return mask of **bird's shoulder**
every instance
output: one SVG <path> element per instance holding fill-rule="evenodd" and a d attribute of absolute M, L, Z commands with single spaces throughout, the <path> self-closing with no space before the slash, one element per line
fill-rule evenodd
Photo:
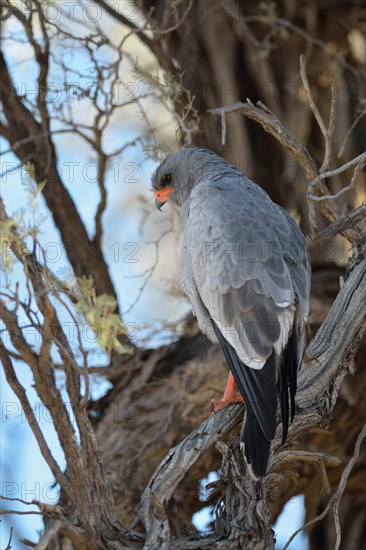
<path fill-rule="evenodd" d="M 249 254 L 255 254 L 258 261 L 269 261 L 269 256 L 284 257 L 286 252 L 292 260 L 296 260 L 296 246 L 300 254 L 302 234 L 295 221 L 289 222 L 290 217 L 285 215 L 285 211 L 275 204 L 265 192 L 260 187 L 243 176 L 238 176 L 216 181 L 207 181 L 199 183 L 192 191 L 183 229 L 186 234 L 193 237 L 192 246 L 196 245 L 195 254 L 202 252 L 202 244 L 226 246 L 228 251 L 233 247 L 244 247 L 249 250 Z M 295 247 L 290 244 L 293 239 Z M 245 257 L 241 259 L 245 262 Z"/>

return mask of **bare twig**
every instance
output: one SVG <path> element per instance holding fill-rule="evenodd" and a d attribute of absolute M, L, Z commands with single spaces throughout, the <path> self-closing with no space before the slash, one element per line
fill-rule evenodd
<path fill-rule="evenodd" d="M 20 139 L 16 142 L 12 144 L 12 146 L 5 150 L 0 152 L 0 156 L 3 156 L 12 152 L 14 152 L 21 147 L 29 143 L 35 142 L 38 140 L 42 140 L 46 137 L 50 137 L 52 135 L 56 135 L 68 133 L 72 133 L 74 131 L 70 129 L 61 129 L 57 130 L 53 130 L 52 133 L 49 131 L 35 135 L 31 135 L 24 138 Z M 4 136 L 0 128 L 0 134 L 7 139 L 5 134 Z"/>
<path fill-rule="evenodd" d="M 342 232 L 347 239 L 347 234 L 343 231 L 349 228 L 355 230 L 356 226 L 360 221 L 365 220 L 366 222 L 366 205 L 363 205 L 335 222 L 319 233 L 315 233 L 307 237 L 307 244 L 309 249 L 312 249 Z M 360 234 L 365 234 L 365 229 L 361 227 Z"/>
<path fill-rule="evenodd" d="M 303 85 L 306 93 L 309 105 L 319 126 L 324 138 L 325 144 L 325 149 L 324 158 L 323 162 L 319 171 L 322 172 L 327 168 L 331 159 L 332 150 L 331 145 L 331 135 L 329 131 L 330 129 L 333 134 L 335 120 L 334 119 L 334 95 L 332 92 L 331 111 L 330 119 L 329 123 L 329 127 L 327 128 L 319 111 L 312 97 L 308 80 L 306 73 L 305 64 L 305 58 L 302 54 L 300 57 L 300 72 L 302 80 Z"/>
<path fill-rule="evenodd" d="M 4 550 L 10 550 L 12 546 L 11 547 L 11 543 L 13 535 L 13 528 L 11 525 L 10 530 L 9 539 L 7 544 Z"/>
<path fill-rule="evenodd" d="M 279 120 L 264 104 L 259 101 L 255 107 L 248 99 L 246 104 L 242 103 L 237 103 L 208 111 L 221 117 L 226 114 L 237 112 L 241 112 L 248 118 L 252 119 L 262 126 L 263 129 L 270 134 L 286 148 L 295 158 L 306 174 L 308 181 L 315 181 L 318 175 L 318 170 L 315 162 L 307 150 L 298 139 L 298 138 L 288 131 Z M 339 209 L 333 201 L 325 200 L 319 203 L 321 211 L 332 223 L 339 218 Z M 315 205 L 308 200 L 310 225 L 314 234 L 317 230 Z M 319 194 L 325 195 L 328 191 L 321 177 L 320 182 Z"/>
<path fill-rule="evenodd" d="M 321 50 L 327 52 L 331 58 L 337 59 L 341 66 L 355 73 L 359 72 L 347 61 L 348 50 L 338 51 L 339 50 L 332 51 L 327 47 L 327 43 L 312 35 L 304 29 L 294 24 L 293 22 L 281 17 L 272 17 L 272 15 L 267 18 L 260 15 L 254 15 L 252 16 L 246 16 L 245 21 L 252 23 L 260 23 L 272 27 L 278 33 L 283 28 L 288 29 L 300 36 L 305 40 L 308 46 L 316 46 Z"/>
<path fill-rule="evenodd" d="M 1 50 L 0 55 L 0 78 L 1 82 L 0 91 L 0 96 L 5 117 L 14 121 L 7 132 L 10 145 L 31 136 L 32 140 L 17 148 L 16 153 L 22 164 L 29 160 L 34 165 L 36 173 L 39 177 L 38 182 L 43 180 L 52 181 L 52 185 L 45 185 L 43 192 L 47 205 L 52 213 L 56 224 L 60 231 L 63 243 L 76 276 L 82 276 L 88 273 L 92 275 L 98 294 L 105 293 L 116 297 L 116 293 L 106 264 L 101 250 L 97 248 L 96 244 L 90 241 L 88 234 L 72 199 L 64 185 L 57 168 L 57 159 L 54 145 L 50 146 L 49 128 L 44 128 L 33 114 L 24 104 L 16 89 L 4 56 Z M 88 254 L 74 254 L 77 247 L 81 250 L 96 250 L 92 261 L 88 261 Z M 35 137 L 43 133 L 46 137 L 42 140 Z M 48 159 L 48 153 L 51 146 L 52 159 Z M 19 11 L 19 19 L 23 21 L 24 15 Z M 36 146 L 31 145 L 34 137 Z M 40 47 L 35 42 L 34 48 Z M 38 55 L 43 56 L 42 51 Z M 49 116 L 43 113 L 44 117 Z M 97 261 L 93 260 L 97 256 Z M 14 170 L 13 166 L 10 171 Z"/>
<path fill-rule="evenodd" d="M 290 544 L 299 533 L 313 524 L 325 518 L 332 506 L 334 515 L 336 530 L 336 542 L 333 550 L 339 550 L 341 539 L 338 510 L 342 495 L 345 489 L 348 478 L 359 455 L 361 444 L 366 435 L 366 422 L 357 438 L 353 455 L 351 459 L 343 471 L 338 487 L 334 495 L 332 496 L 323 512 L 319 516 L 315 517 L 293 533 L 282 550 L 286 550 Z"/>
<path fill-rule="evenodd" d="M 155 258 L 151 266 L 147 269 L 141 275 L 144 279 L 136 294 L 136 295 L 132 302 L 128 307 L 123 313 L 124 317 L 125 316 L 130 313 L 136 305 L 140 299 L 147 285 L 154 273 L 159 261 L 159 248 L 160 244 L 164 237 L 172 232 L 172 227 L 169 227 L 168 229 L 162 232 L 156 240 L 146 242 L 147 245 L 153 245 L 155 249 Z"/>
<path fill-rule="evenodd" d="M 321 173 L 309 183 L 308 191 L 307 195 L 309 200 L 319 202 L 325 200 L 333 200 L 337 198 L 354 187 L 356 181 L 359 173 L 366 164 L 366 151 L 350 161 L 346 163 L 340 167 L 336 169 Z M 356 165 L 350 184 L 333 195 L 329 194 L 315 195 L 314 190 L 317 184 L 321 181 L 325 179 L 339 174 L 343 172 L 355 164 Z"/>
<path fill-rule="evenodd" d="M 135 23 L 127 18 L 122 14 L 118 11 L 117 11 L 110 5 L 104 0 L 94 0 L 95 3 L 100 6 L 103 10 L 114 18 L 121 23 L 125 25 L 130 28 L 149 49 L 154 53 L 155 49 L 154 43 Z"/>
<path fill-rule="evenodd" d="M 14 502 L 19 502 L 27 506 L 37 506 L 40 511 L 22 511 L 4 510 L 2 513 L 0 510 L 0 514 L 15 514 L 26 515 L 24 514 L 48 515 L 58 517 L 63 517 L 63 510 L 59 507 L 44 503 L 39 501 L 35 499 L 29 502 L 23 499 L 18 498 L 14 498 L 1 495 L 1 499 Z"/>
<path fill-rule="evenodd" d="M 333 81 L 330 85 L 331 93 L 331 99 L 330 112 L 328 125 L 327 132 L 330 144 L 330 148 L 332 144 L 332 139 L 334 134 L 336 123 L 336 92 L 335 87 Z M 325 165 L 324 169 L 327 167 Z M 330 153 L 331 155 L 331 150 Z"/>
<path fill-rule="evenodd" d="M 174 24 L 167 28 L 158 29 L 154 28 L 152 30 L 154 34 L 156 36 L 168 34 L 180 27 L 186 18 L 189 13 L 191 9 L 193 4 L 193 0 L 189 0 L 188 5 L 181 17 L 180 18 L 176 8 L 174 9 L 176 22 Z M 172 3 L 168 3 L 170 4 L 167 4 L 168 9 L 171 9 L 172 5 Z"/>
<path fill-rule="evenodd" d="M 27 511 L 13 510 L 3 509 L 1 510 L 0 511 L 0 515 L 39 515 L 43 516 L 43 512 L 37 511 Z"/>
<path fill-rule="evenodd" d="M 210 109 L 208 112 L 221 117 L 226 114 L 237 112 L 242 112 L 246 117 L 255 121 L 261 126 L 285 147 L 296 159 L 306 174 L 309 180 L 315 178 L 318 172 L 315 162 L 307 150 L 295 135 L 290 133 L 270 110 L 259 101 L 255 107 L 248 98 L 246 103 L 238 103 L 214 109 Z"/>
<path fill-rule="evenodd" d="M 366 100 L 363 108 L 354 121 L 348 130 L 340 147 L 339 151 L 336 158 L 340 158 L 343 154 L 346 144 L 352 132 L 358 123 L 366 114 Z"/>
<path fill-rule="evenodd" d="M 70 481 L 67 476 L 63 474 L 59 466 L 53 456 L 49 448 L 42 432 L 37 422 L 25 390 L 18 380 L 10 358 L 4 345 L 2 339 L 0 339 L 0 356 L 8 383 L 21 403 L 30 427 L 36 439 L 42 455 L 49 466 L 56 480 L 67 494 L 70 492 Z M 28 356 L 28 364 L 32 365 L 34 360 L 30 361 Z"/>
<path fill-rule="evenodd" d="M 334 549 L 334 550 L 338 550 L 340 546 L 341 539 L 341 535 L 340 531 L 338 511 L 341 498 L 346 486 L 347 481 L 360 452 L 360 447 L 362 442 L 366 435 L 366 421 L 363 427 L 357 438 L 353 455 L 343 472 L 339 483 L 338 488 L 334 497 L 334 505 L 333 509 L 334 513 L 337 535 L 336 543 Z"/>

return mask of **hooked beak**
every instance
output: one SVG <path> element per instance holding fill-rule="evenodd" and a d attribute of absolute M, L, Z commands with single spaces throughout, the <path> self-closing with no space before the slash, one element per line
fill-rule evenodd
<path fill-rule="evenodd" d="M 162 206 L 167 202 L 165 201 L 161 201 L 157 199 L 155 199 L 155 204 L 156 208 L 160 211 L 162 211 Z"/>
<path fill-rule="evenodd" d="M 155 192 L 155 205 L 158 210 L 161 211 L 162 207 L 167 201 L 170 194 L 170 193 L 174 191 L 174 187 L 170 186 L 167 186 Z"/>

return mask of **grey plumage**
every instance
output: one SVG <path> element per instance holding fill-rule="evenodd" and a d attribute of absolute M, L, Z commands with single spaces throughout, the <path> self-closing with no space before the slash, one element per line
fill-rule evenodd
<path fill-rule="evenodd" d="M 260 188 L 223 159 L 212 152 L 204 149 L 191 148 L 182 150 L 169 156 L 158 168 L 152 178 L 153 188 L 181 211 L 183 235 L 180 258 L 180 268 L 182 285 L 190 300 L 200 328 L 212 341 L 220 344 L 247 407 L 247 417 L 241 438 L 246 459 L 254 476 L 261 477 L 266 473 L 270 444 L 275 434 L 278 396 L 280 401 L 284 438 L 286 437 L 289 419 L 293 418 L 296 387 L 296 374 L 301 365 L 304 347 L 304 329 L 309 307 L 310 264 L 303 235 L 295 221 Z M 169 189 L 163 191 L 169 181 Z"/>

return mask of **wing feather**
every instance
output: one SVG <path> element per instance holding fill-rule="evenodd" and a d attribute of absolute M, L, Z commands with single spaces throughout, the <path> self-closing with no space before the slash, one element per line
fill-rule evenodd
<path fill-rule="evenodd" d="M 224 188 L 221 183 L 207 182 L 200 184 L 193 190 L 189 216 L 185 229 L 189 233 L 188 237 L 194 277 L 199 295 L 208 311 L 244 363 L 255 368 L 262 366 L 271 354 L 276 340 L 284 348 L 286 343 L 280 332 L 284 329 L 289 336 L 288 327 L 283 327 L 281 316 L 285 314 L 286 319 L 292 321 L 297 299 L 305 319 L 308 307 L 305 300 L 306 290 L 300 294 L 298 288 L 309 287 L 309 275 L 308 260 L 303 236 L 296 223 L 257 186 L 243 177 L 242 181 L 227 182 Z"/>

